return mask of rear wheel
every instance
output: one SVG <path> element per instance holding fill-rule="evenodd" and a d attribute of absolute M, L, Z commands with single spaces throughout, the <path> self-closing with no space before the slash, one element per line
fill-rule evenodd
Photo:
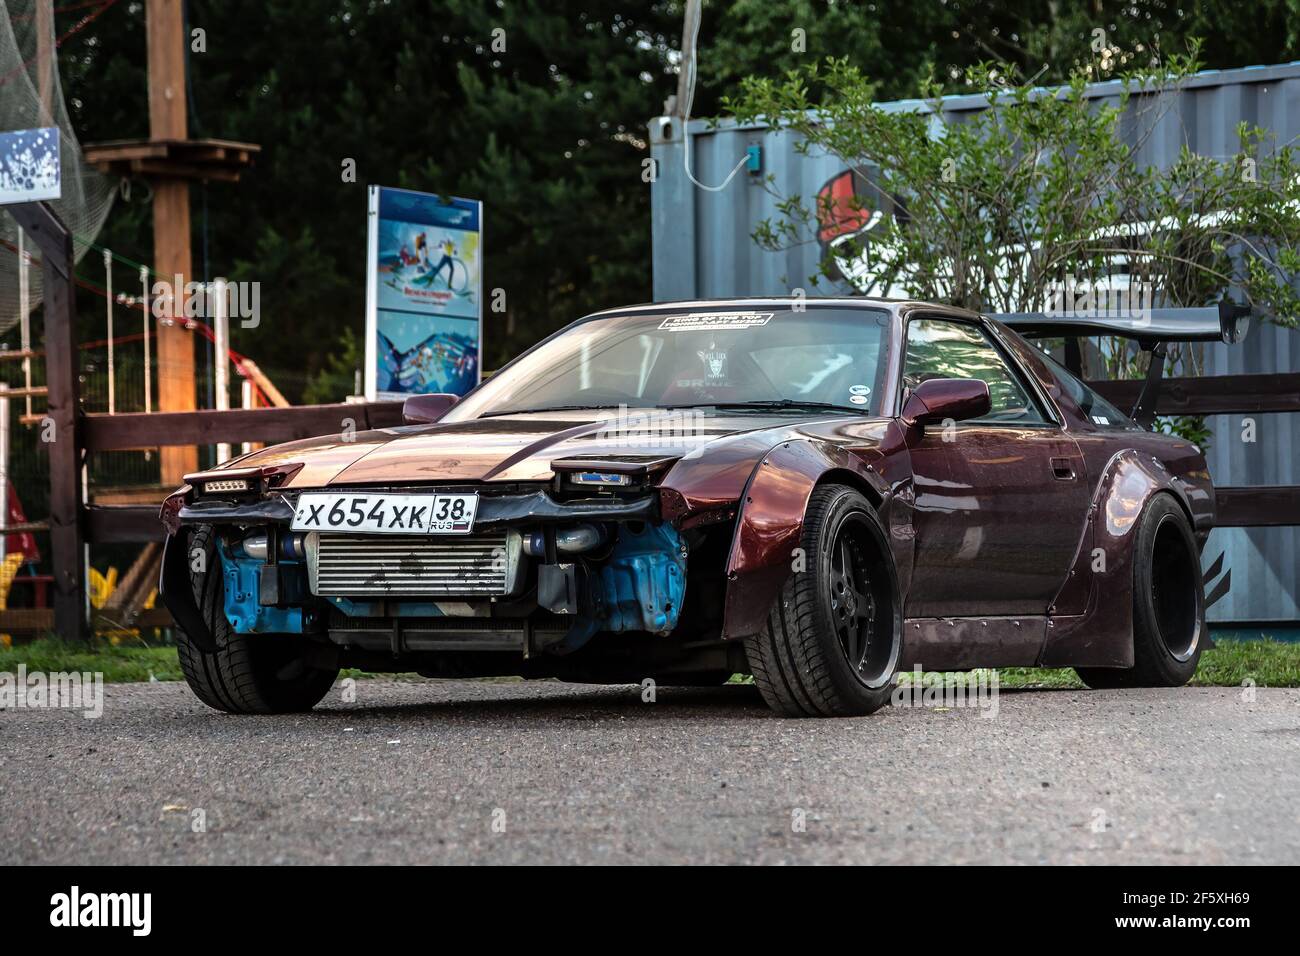
<path fill-rule="evenodd" d="M 745 641 L 746 653 L 755 682 L 767 704 L 787 716 L 849 716 L 870 714 L 889 702 L 901 648 L 901 622 L 897 613 L 896 584 L 887 539 L 874 508 L 858 491 L 842 485 L 823 485 L 813 491 L 805 518 L 801 545 L 807 568 L 795 572 L 787 581 L 769 613 L 765 628 Z"/>
<path fill-rule="evenodd" d="M 1132 668 L 1076 668 L 1081 679 L 1089 686 L 1097 689 L 1128 687 L 1169 687 L 1186 685 L 1196 671 L 1206 632 L 1204 590 L 1198 548 L 1189 520 L 1176 501 L 1169 494 L 1157 494 L 1147 504 L 1141 516 L 1134 551 L 1134 599 L 1133 618 L 1134 664 Z"/>
<path fill-rule="evenodd" d="M 210 527 L 201 527 L 190 540 L 190 554 L 203 553 L 202 570 L 191 575 L 195 599 L 218 649 L 210 654 L 199 649 L 182 629 L 176 631 L 180 666 L 189 686 L 204 704 L 230 713 L 263 714 L 308 711 L 327 694 L 338 674 L 338 668 L 322 669 L 308 663 L 305 638 L 295 635 L 236 634 L 225 615 L 220 557 L 217 553 L 215 535 Z"/>

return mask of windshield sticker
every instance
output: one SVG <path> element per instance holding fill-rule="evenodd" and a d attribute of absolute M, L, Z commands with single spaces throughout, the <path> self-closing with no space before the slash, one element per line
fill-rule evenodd
<path fill-rule="evenodd" d="M 870 395 L 871 389 L 868 385 L 856 385 L 850 386 L 849 391 L 850 395 L 857 396 L 863 396 Z"/>
<path fill-rule="evenodd" d="M 870 399 L 865 395 L 855 394 L 850 396 L 849 400 L 852 404 L 859 405 L 864 405 L 868 403 Z"/>
<path fill-rule="evenodd" d="M 1110 423 L 1108 417 L 1099 415 L 1091 416 L 1094 423 L 1101 425 L 1109 425 Z"/>
<path fill-rule="evenodd" d="M 707 378 L 712 382 L 724 381 L 727 377 L 727 353 L 712 347 L 710 349 L 697 352 L 698 356 L 704 364 Z"/>
<path fill-rule="evenodd" d="M 710 312 L 669 316 L 663 320 L 658 329 L 677 332 L 688 331 L 744 330 L 767 325 L 775 315 L 771 312 Z"/>

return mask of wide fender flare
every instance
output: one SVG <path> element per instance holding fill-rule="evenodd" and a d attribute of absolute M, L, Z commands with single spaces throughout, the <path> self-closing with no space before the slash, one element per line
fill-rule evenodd
<path fill-rule="evenodd" d="M 191 577 L 190 560 L 190 543 L 192 532 L 190 528 L 179 528 L 176 532 L 167 536 L 164 542 L 157 594 L 176 622 L 198 649 L 206 653 L 212 653 L 218 650 L 218 646 L 195 599 Z"/>
<path fill-rule="evenodd" d="M 866 450 L 867 461 L 840 445 L 808 439 L 785 441 L 773 447 L 753 469 L 741 498 L 726 570 L 727 579 L 722 634 L 723 639 L 740 639 L 761 630 L 771 607 L 794 570 L 796 548 L 800 546 L 805 514 L 814 488 L 825 480 L 837 480 L 868 492 L 880 503 L 889 500 L 889 485 L 870 458 L 880 454 L 874 449 Z"/>
<path fill-rule="evenodd" d="M 1116 453 L 1103 469 L 1088 511 L 1088 530 L 1068 578 L 1049 608 L 1049 631 L 1040 658 L 1041 666 L 1132 666 L 1134 662 L 1133 637 L 1133 608 L 1134 552 L 1140 517 L 1154 494 L 1171 493 L 1192 522 L 1193 508 L 1185 488 L 1157 457 L 1131 449 Z"/>

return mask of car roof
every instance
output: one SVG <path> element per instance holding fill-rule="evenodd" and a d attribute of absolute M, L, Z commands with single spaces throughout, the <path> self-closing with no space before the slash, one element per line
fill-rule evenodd
<path fill-rule="evenodd" d="M 906 299 L 894 299 L 858 296 L 822 297 L 800 296 L 753 296 L 674 300 L 625 306 L 607 309 L 588 314 L 585 318 L 682 308 L 705 308 L 712 309 L 721 307 L 788 306 L 799 304 L 803 306 L 840 306 L 877 308 L 896 313 L 919 310 L 932 311 L 978 319 L 980 314 L 953 305 Z"/>

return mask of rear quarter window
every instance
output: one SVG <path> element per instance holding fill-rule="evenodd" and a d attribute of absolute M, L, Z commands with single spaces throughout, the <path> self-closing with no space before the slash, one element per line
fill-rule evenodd
<path fill-rule="evenodd" d="M 1078 406 L 1093 425 L 1101 429 L 1124 430 L 1142 430 L 1138 424 L 1071 373 L 1052 356 L 1046 353 L 1040 353 L 1063 390 Z"/>

